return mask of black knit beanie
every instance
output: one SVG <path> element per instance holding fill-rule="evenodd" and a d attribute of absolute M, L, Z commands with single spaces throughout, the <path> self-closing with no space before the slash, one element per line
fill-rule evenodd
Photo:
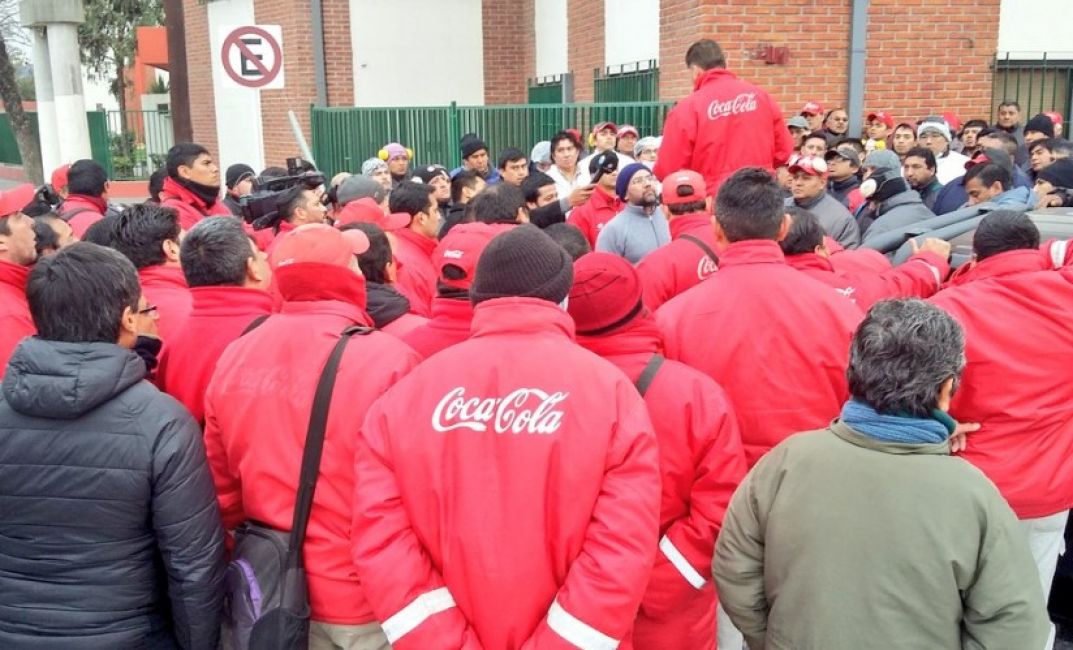
<path fill-rule="evenodd" d="M 518 226 L 494 238 L 480 255 L 473 284 L 469 292 L 471 302 L 475 305 L 487 300 L 505 297 L 530 297 L 543 299 L 557 304 L 562 302 L 568 295 L 573 282 L 573 263 L 569 254 L 538 227 L 526 224 Z"/>
<path fill-rule="evenodd" d="M 472 133 L 468 133 L 463 136 L 460 141 L 460 147 L 462 158 L 465 159 L 482 150 L 487 151 L 488 148 L 485 142 L 476 134 Z"/>
<path fill-rule="evenodd" d="M 1054 138 L 1054 124 L 1050 118 L 1043 114 L 1038 114 L 1030 119 L 1025 125 L 1024 132 L 1028 132 L 1033 131 L 1041 133 L 1050 138 Z"/>

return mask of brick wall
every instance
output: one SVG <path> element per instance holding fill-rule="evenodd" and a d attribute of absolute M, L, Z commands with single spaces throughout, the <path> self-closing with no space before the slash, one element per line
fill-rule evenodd
<path fill-rule="evenodd" d="M 484 100 L 486 104 L 526 103 L 526 79 L 535 75 L 535 33 L 533 0 L 483 0 L 482 5 L 484 83 Z"/>
<path fill-rule="evenodd" d="M 605 29 L 603 0 L 568 0 L 567 14 L 568 18 L 568 67 L 574 74 L 575 102 L 588 102 L 593 100 L 593 69 L 604 67 Z"/>
<path fill-rule="evenodd" d="M 353 50 L 351 41 L 349 0 L 322 0 L 326 75 L 329 106 L 354 106 Z"/>
<path fill-rule="evenodd" d="M 206 6 L 197 0 L 184 0 L 185 36 L 191 123 L 194 141 L 204 146 L 216 155 L 218 151 L 212 72 L 212 53 L 210 53 Z"/>

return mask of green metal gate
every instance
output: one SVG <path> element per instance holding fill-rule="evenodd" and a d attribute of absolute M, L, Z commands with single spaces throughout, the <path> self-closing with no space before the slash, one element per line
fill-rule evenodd
<path fill-rule="evenodd" d="M 597 103 L 604 102 L 647 102 L 659 100 L 659 77 L 658 62 L 653 59 L 594 70 L 594 99 Z"/>
<path fill-rule="evenodd" d="M 995 61 L 992 110 L 996 114 L 999 103 L 1010 100 L 1019 102 L 1024 120 L 1044 111 L 1056 111 L 1061 113 L 1065 120 L 1065 133 L 1069 133 L 1070 120 L 1073 109 L 1073 58 L 1052 59 L 1045 52 L 1037 59 L 1013 59 L 1007 53 Z"/>

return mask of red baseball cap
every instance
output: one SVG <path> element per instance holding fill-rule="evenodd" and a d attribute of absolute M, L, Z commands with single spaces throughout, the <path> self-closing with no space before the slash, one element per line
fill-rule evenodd
<path fill-rule="evenodd" d="M 638 129 L 634 125 L 625 124 L 618 127 L 618 135 L 621 137 L 627 134 L 631 134 L 638 138 L 640 137 Z"/>
<path fill-rule="evenodd" d="M 480 222 L 471 222 L 457 225 L 451 228 L 435 249 L 432 258 L 439 275 L 439 281 L 446 286 L 468 291 L 472 284 L 480 256 L 489 243 L 497 236 L 514 228 L 514 224 L 488 224 Z M 460 277 L 448 277 L 444 272 L 449 266 L 458 269 L 452 274 Z"/>
<path fill-rule="evenodd" d="M 800 112 L 801 115 L 821 115 L 824 111 L 821 103 L 814 101 L 808 101 L 802 108 Z"/>
<path fill-rule="evenodd" d="M 335 223 L 336 227 L 341 227 L 350 223 L 373 223 L 387 232 L 399 230 L 408 226 L 411 220 L 411 216 L 404 213 L 393 213 L 386 215 L 378 204 L 370 196 L 348 202 L 337 214 Z"/>
<path fill-rule="evenodd" d="M 274 247 L 270 255 L 270 261 L 273 269 L 300 263 L 319 263 L 347 267 L 353 256 L 361 254 L 368 250 L 370 243 L 366 235 L 359 230 L 340 231 L 325 224 L 305 224 L 285 234 Z"/>
<path fill-rule="evenodd" d="M 661 190 L 661 203 L 671 205 L 694 202 L 700 200 L 704 200 L 706 196 L 706 185 L 704 179 L 699 173 L 691 170 L 681 170 L 667 175 L 664 179 Z"/>
<path fill-rule="evenodd" d="M 826 175 L 828 168 L 826 161 L 822 158 L 815 156 L 799 156 L 791 159 L 788 171 L 792 174 L 799 172 L 804 172 L 811 175 L 818 176 L 822 176 Z"/>
<path fill-rule="evenodd" d="M 941 114 L 941 116 L 947 123 L 952 133 L 958 133 L 961 129 L 961 121 L 955 113 L 951 111 L 946 111 Z"/>
<path fill-rule="evenodd" d="M 26 183 L 17 186 L 9 190 L 0 193 L 0 218 L 4 218 L 22 211 L 33 201 L 36 190 L 32 184 Z"/>
<path fill-rule="evenodd" d="M 887 111 L 876 111 L 868 114 L 867 119 L 869 122 L 874 121 L 880 121 L 886 125 L 889 129 L 893 129 L 895 124 L 894 119 Z"/>
<path fill-rule="evenodd" d="M 68 174 L 70 165 L 62 165 L 54 170 L 51 175 L 50 184 L 54 190 L 58 191 L 68 185 Z"/>
<path fill-rule="evenodd" d="M 1042 113 L 1050 118 L 1053 124 L 1056 126 L 1063 124 L 1064 120 L 1062 114 L 1054 111 L 1047 111 Z"/>
<path fill-rule="evenodd" d="M 605 122 L 601 122 L 595 125 L 592 131 L 593 134 L 599 133 L 599 132 L 609 128 L 615 133 L 618 134 L 618 128 L 615 123 L 607 121 Z"/>

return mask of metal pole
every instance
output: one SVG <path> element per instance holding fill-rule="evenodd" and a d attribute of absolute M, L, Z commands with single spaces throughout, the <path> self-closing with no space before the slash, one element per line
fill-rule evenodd
<path fill-rule="evenodd" d="M 316 166 L 316 162 L 304 136 L 299 122 L 293 110 L 288 110 L 288 116 L 293 134 L 298 145 L 303 158 Z"/>
<path fill-rule="evenodd" d="M 867 47 L 867 33 L 869 0 L 853 0 L 852 5 L 850 38 L 851 38 L 849 63 L 847 111 L 849 118 L 848 133 L 857 134 L 861 133 L 864 108 L 865 70 Z"/>
<path fill-rule="evenodd" d="M 322 0 L 311 0 L 313 50 L 316 93 L 316 107 L 328 107 L 328 95 L 326 77 Z"/>

